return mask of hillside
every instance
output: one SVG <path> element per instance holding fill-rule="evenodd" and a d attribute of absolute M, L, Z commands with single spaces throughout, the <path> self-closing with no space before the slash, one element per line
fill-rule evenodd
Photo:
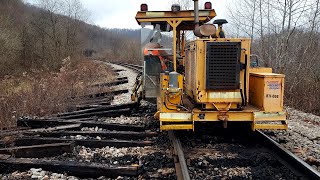
<path fill-rule="evenodd" d="M 81 57 L 85 49 L 91 49 L 97 52 L 98 57 L 106 57 L 113 60 L 118 59 L 129 59 L 133 61 L 139 57 L 139 52 L 131 48 L 136 47 L 140 34 L 138 30 L 115 29 L 106 29 L 86 23 L 86 10 L 79 4 L 72 4 L 78 1 L 65 2 L 60 5 L 64 7 L 64 12 L 60 12 L 58 7 L 52 6 L 49 1 L 45 1 L 38 7 L 23 3 L 23 0 L 2 0 L 0 3 L 0 41 L 2 45 L 0 48 L 0 76 L 11 75 L 20 75 L 25 72 L 42 69 L 51 71 L 58 70 L 61 66 L 61 60 L 68 56 L 75 57 Z M 126 54 L 122 53 L 126 49 Z"/>
<path fill-rule="evenodd" d="M 79 4 L 72 4 L 80 1 L 54 1 L 63 3 L 59 5 L 65 9 L 63 13 L 49 1 L 45 1 L 38 7 L 23 3 L 23 0 L 0 0 L 0 6 L 0 101 L 0 129 L 12 127 L 16 126 L 16 117 L 27 116 L 41 116 L 66 111 L 69 107 L 66 106 L 69 97 L 79 94 L 89 94 L 101 89 L 91 89 L 86 87 L 98 80 L 110 81 L 113 77 L 110 67 L 104 64 L 98 63 L 91 59 L 110 60 L 124 60 L 128 59 L 131 63 L 135 61 L 140 57 L 139 50 L 134 49 L 139 44 L 140 34 L 139 30 L 115 29 L 105 29 L 85 22 L 86 18 L 85 9 Z M 83 54 L 87 51 L 96 52 L 90 60 Z"/>

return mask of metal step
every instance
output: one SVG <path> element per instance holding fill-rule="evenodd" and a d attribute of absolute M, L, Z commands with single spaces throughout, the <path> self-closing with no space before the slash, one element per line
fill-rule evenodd
<path fill-rule="evenodd" d="M 193 124 L 168 124 L 166 125 L 160 125 L 160 129 L 161 131 L 163 130 L 167 131 L 168 130 L 193 130 Z"/>

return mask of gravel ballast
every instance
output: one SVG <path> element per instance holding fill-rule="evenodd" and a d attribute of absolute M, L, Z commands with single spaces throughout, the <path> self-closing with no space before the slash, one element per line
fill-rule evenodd
<path fill-rule="evenodd" d="M 288 131 L 265 131 L 266 134 L 292 152 L 310 165 L 315 169 L 320 172 L 320 117 L 309 113 L 305 113 L 295 109 L 291 108 L 286 108 L 289 115 L 288 126 Z"/>
<path fill-rule="evenodd" d="M 191 179 L 298 179 L 295 175 L 263 148 L 255 144 L 246 143 L 240 142 L 235 138 L 197 133 L 185 132 L 180 134 L 183 147 L 184 148 Z M 155 145 L 144 147 L 114 148 L 116 147 L 91 148 L 80 146 L 76 146 L 71 153 L 65 153 L 59 156 L 44 158 L 48 160 L 71 161 L 90 163 L 100 163 L 113 166 L 139 166 L 139 177 L 117 177 L 116 179 L 176 179 L 173 159 L 171 156 L 171 144 L 167 136 L 166 132 L 159 133 L 158 136 L 147 140 L 152 140 Z M 268 135 L 316 169 L 320 172 L 320 117 L 290 108 L 286 108 L 289 114 L 289 127 L 288 131 L 263 131 Z M 139 125 L 143 126 L 148 130 L 159 131 L 159 122 L 152 117 L 156 109 L 155 105 L 143 100 L 139 109 L 132 111 L 131 116 L 107 117 L 101 117 L 96 121 L 116 124 L 129 125 Z M 68 176 L 68 174 L 46 171 L 40 168 L 31 168 L 30 170 L 23 172 L 16 171 L 10 174 L 0 175 L 0 179 L 53 179 L 76 180 L 81 178 L 72 176 Z M 124 71 L 119 71 L 119 77 L 128 77 L 128 83 L 114 86 L 114 90 L 129 89 L 128 93 L 116 95 L 111 104 L 131 103 L 131 88 L 134 84 L 137 73 L 134 71 L 119 65 L 109 64 L 115 69 L 121 69 Z M 94 137 L 79 135 L 65 136 L 62 138 L 106 140 L 106 138 L 98 136 Z M 97 127 L 82 127 L 81 131 L 103 132 L 109 130 Z M 109 178 L 101 177 L 98 179 L 111 179 Z"/>
<path fill-rule="evenodd" d="M 185 134 L 180 138 L 185 150 L 185 156 L 187 160 L 187 165 L 190 173 L 191 179 L 207 180 L 214 179 L 289 179 L 297 179 L 297 177 L 286 167 L 282 164 L 269 153 L 268 150 L 255 144 L 236 138 L 240 135 L 231 135 L 230 137 L 231 132 L 227 133 L 224 132 L 220 134 L 198 134 L 194 135 L 190 134 Z"/>
<path fill-rule="evenodd" d="M 131 89 L 133 86 L 135 82 L 137 75 L 138 74 L 134 71 L 128 68 L 119 65 L 108 63 L 113 69 L 119 69 L 124 70 L 117 73 L 120 75 L 117 77 L 127 77 L 128 79 L 128 83 L 123 84 L 115 86 L 114 85 L 114 90 L 130 89 L 128 93 L 126 93 L 114 96 L 114 100 L 111 103 L 112 105 L 130 103 L 131 101 Z"/>

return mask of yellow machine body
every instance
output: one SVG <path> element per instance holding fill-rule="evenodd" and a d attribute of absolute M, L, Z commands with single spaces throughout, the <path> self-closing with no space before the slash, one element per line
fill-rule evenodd
<path fill-rule="evenodd" d="M 204 122 L 220 122 L 227 129 L 228 123 L 237 122 L 246 122 L 251 125 L 252 130 L 261 129 L 279 129 L 286 130 L 288 126 L 286 118 L 287 114 L 283 109 L 284 81 L 284 75 L 272 73 L 272 68 L 250 67 L 250 48 L 251 40 L 243 38 L 223 38 L 201 37 L 187 43 L 185 41 L 184 32 L 193 28 L 194 15 L 193 11 L 186 11 L 172 12 L 168 11 L 158 12 L 138 12 L 136 18 L 138 23 L 149 23 L 153 25 L 158 24 L 162 25 L 166 24 L 170 26 L 175 38 L 173 38 L 173 56 L 174 72 L 180 73 L 177 79 L 178 87 L 171 88 L 170 82 L 170 74 L 161 73 L 159 76 L 159 90 L 160 94 L 157 98 L 157 105 L 158 111 L 155 115 L 159 120 L 161 130 L 195 130 L 195 123 Z M 205 23 L 216 15 L 214 10 L 201 10 L 199 19 L 201 24 Z M 179 65 L 183 70 L 176 70 Z"/>
<path fill-rule="evenodd" d="M 192 97 L 195 102 L 204 106 L 204 109 L 211 109 L 215 107 L 219 109 L 223 109 L 229 106 L 232 108 L 236 108 L 241 102 L 241 96 L 240 89 L 244 89 L 248 89 L 248 83 L 246 88 L 244 88 L 244 83 L 241 83 L 239 89 L 227 90 L 228 89 L 214 90 L 206 90 L 206 81 L 208 78 L 206 75 L 206 48 L 208 43 L 213 42 L 236 42 L 241 43 L 241 47 L 246 50 L 241 50 L 241 55 L 240 62 L 245 64 L 245 55 L 250 55 L 250 39 L 230 39 L 220 38 L 218 39 L 199 39 L 194 41 L 190 43 L 190 47 L 186 48 L 185 73 L 186 80 L 185 82 L 186 92 L 188 96 Z M 249 71 L 244 77 L 244 71 L 242 71 L 239 76 L 240 78 L 240 82 L 244 82 L 244 78 L 247 78 L 247 83 L 249 80 Z M 247 66 L 249 69 L 249 63 Z"/>

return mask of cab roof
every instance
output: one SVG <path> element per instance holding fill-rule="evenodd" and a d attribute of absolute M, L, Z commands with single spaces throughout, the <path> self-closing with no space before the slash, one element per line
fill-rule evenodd
<path fill-rule="evenodd" d="M 176 12 L 168 11 L 139 11 L 135 17 L 139 25 L 143 23 L 148 23 L 152 25 L 159 24 L 161 25 L 159 26 L 166 26 L 169 20 L 170 21 L 176 20 L 180 20 L 182 21 L 178 27 L 177 26 L 177 30 L 193 30 L 194 28 L 194 19 L 195 21 L 194 15 L 194 11 L 192 10 L 184 10 Z M 212 19 L 216 16 L 215 9 L 210 9 L 212 10 L 199 10 L 199 23 L 202 24 L 206 23 Z"/>

